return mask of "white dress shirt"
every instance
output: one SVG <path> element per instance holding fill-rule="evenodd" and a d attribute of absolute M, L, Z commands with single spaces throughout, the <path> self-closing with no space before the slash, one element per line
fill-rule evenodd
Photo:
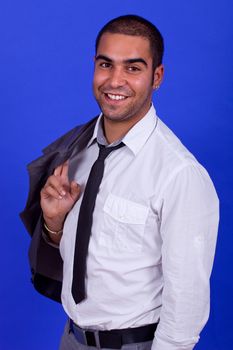
<path fill-rule="evenodd" d="M 124 147 L 114 151 L 106 158 L 104 174 L 97 197 L 93 217 L 93 223 L 87 259 L 86 289 L 87 298 L 76 306 L 71 293 L 76 230 L 82 195 L 68 215 L 65 222 L 63 235 L 60 245 L 60 250 L 64 263 L 64 273 L 62 293 L 63 307 L 70 318 L 81 327 L 92 329 L 117 329 L 144 325 L 160 321 L 156 330 L 152 350 L 191 350 L 199 338 L 199 334 L 208 319 L 209 311 L 209 281 L 215 249 L 218 223 L 218 199 L 212 183 L 206 171 L 164 123 L 156 115 L 155 109 L 152 105 L 149 111 L 123 138 Z M 99 116 L 92 138 L 85 149 L 70 160 L 69 179 L 75 179 L 81 186 L 83 192 L 91 167 L 97 158 L 99 150 L 96 140 L 97 136 L 101 144 L 101 115 Z"/>

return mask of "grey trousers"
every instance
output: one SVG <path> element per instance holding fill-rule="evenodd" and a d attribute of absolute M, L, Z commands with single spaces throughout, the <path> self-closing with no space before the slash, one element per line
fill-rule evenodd
<path fill-rule="evenodd" d="M 62 336 L 60 345 L 59 350 L 97 350 L 97 348 L 96 347 L 84 345 L 79 343 L 74 336 L 72 332 L 69 333 L 69 326 L 68 321 L 67 323 L 64 330 L 63 336 Z M 127 344 L 122 346 L 121 350 L 151 350 L 152 341 L 148 341 L 146 342 L 139 343 Z M 105 349 L 103 350 L 107 350 L 109 349 Z"/>

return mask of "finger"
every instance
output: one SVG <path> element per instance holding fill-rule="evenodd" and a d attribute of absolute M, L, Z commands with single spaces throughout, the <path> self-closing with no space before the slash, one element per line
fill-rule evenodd
<path fill-rule="evenodd" d="M 66 182 L 69 181 L 68 178 L 68 172 L 69 164 L 68 160 L 62 164 L 61 174 L 60 174 L 62 179 Z"/>
<path fill-rule="evenodd" d="M 60 166 L 56 167 L 53 174 L 56 176 L 60 176 L 62 171 L 62 165 L 58 165 Z"/>
<path fill-rule="evenodd" d="M 78 184 L 74 181 L 72 181 L 70 187 L 70 192 L 71 196 L 75 202 L 78 198 L 79 198 L 81 190 L 80 185 Z"/>
<path fill-rule="evenodd" d="M 45 189 L 48 186 L 50 186 L 58 192 L 61 196 L 65 196 L 66 194 L 66 190 L 64 186 L 63 185 L 61 177 L 60 177 L 53 175 L 49 177 L 44 187 Z M 68 188 L 67 190 L 69 190 Z"/>
<path fill-rule="evenodd" d="M 51 197 L 55 199 L 61 200 L 63 197 L 56 189 L 51 186 L 47 186 L 43 188 L 41 192 L 41 196 L 42 198 L 46 198 Z"/>

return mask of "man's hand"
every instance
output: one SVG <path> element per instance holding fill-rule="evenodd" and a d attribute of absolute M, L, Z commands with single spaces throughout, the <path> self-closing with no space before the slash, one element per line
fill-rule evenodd
<path fill-rule="evenodd" d="M 68 175 L 68 161 L 63 164 L 57 167 L 54 172 L 47 180 L 45 185 L 41 191 L 41 206 L 43 213 L 44 219 L 48 227 L 53 231 L 58 231 L 62 229 L 66 215 L 71 209 L 79 197 L 80 193 L 80 186 L 74 181 L 69 182 Z"/>

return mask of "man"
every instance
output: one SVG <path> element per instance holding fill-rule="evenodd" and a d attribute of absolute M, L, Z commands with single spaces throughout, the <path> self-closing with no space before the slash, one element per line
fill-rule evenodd
<path fill-rule="evenodd" d="M 162 82 L 164 70 L 162 63 L 163 41 L 161 34 L 153 24 L 138 16 L 129 15 L 115 18 L 104 26 L 97 37 L 93 86 L 94 94 L 102 112 L 99 117 L 81 128 L 76 128 L 45 149 L 45 154 L 29 166 L 31 185 L 27 206 L 21 216 L 32 237 L 30 256 L 34 286 L 42 293 L 56 300 L 60 300 L 60 281 L 63 281 L 61 298 L 63 306 L 69 318 L 59 349 L 87 349 L 91 346 L 98 348 L 114 348 L 169 350 L 192 350 L 199 338 L 199 334 L 208 319 L 209 311 L 209 282 L 215 248 L 218 222 L 218 200 L 212 183 L 206 171 L 157 116 L 152 103 L 152 95 Z M 63 277 L 61 273 L 62 265 L 60 254 L 63 262 Z"/>

